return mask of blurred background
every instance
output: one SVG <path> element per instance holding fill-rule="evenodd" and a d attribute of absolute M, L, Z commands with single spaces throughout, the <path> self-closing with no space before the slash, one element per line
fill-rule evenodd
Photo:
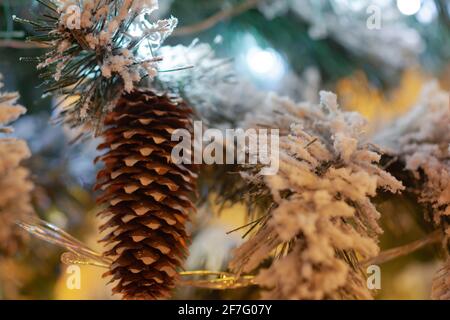
<path fill-rule="evenodd" d="M 210 44 L 219 57 L 231 59 L 236 75 L 263 91 L 274 91 L 297 100 L 318 101 L 318 90 L 326 89 L 337 92 L 342 108 L 358 111 L 367 117 L 374 128 L 402 114 L 414 105 L 424 84 L 436 78 L 444 89 L 450 90 L 450 0 L 192 0 L 160 0 L 160 10 L 154 17 L 176 16 L 179 20 L 178 32 L 167 40 L 166 45 L 191 44 L 195 39 Z M 20 57 L 40 56 L 45 50 L 23 40 L 34 31 L 13 21 L 12 15 L 31 19 L 40 10 L 38 0 L 0 0 L 0 72 L 3 76 L 7 91 L 18 91 L 22 97 L 19 102 L 28 108 L 28 113 L 15 123 L 15 135 L 28 141 L 33 154 L 25 165 L 30 168 L 36 188 L 33 193 L 33 204 L 39 216 L 71 233 L 94 248 L 98 248 L 96 232 L 95 207 L 92 190 L 96 169 L 93 164 L 96 141 L 70 145 L 73 133 L 50 123 L 53 102 L 50 97 L 43 97 L 39 78 L 34 63 L 19 61 Z M 81 290 L 69 290 L 66 285 L 68 275 L 60 261 L 61 249 L 32 238 L 27 247 L 13 259 L 0 259 L 0 299 L 95 299 L 112 298 L 101 276 L 104 270 L 91 266 L 82 266 Z M 186 269 L 224 270 L 231 250 L 241 242 L 242 233 L 226 233 L 246 223 L 245 207 L 228 208 L 220 213 L 215 205 L 206 205 L 193 220 L 192 232 L 194 236 L 190 256 Z M 378 295 L 379 299 L 425 299 L 429 297 L 431 278 L 437 267 L 434 248 L 427 248 L 407 257 L 383 265 L 382 289 Z M 382 247 L 389 248 L 420 238 L 425 232 L 418 206 L 410 200 L 400 197 L 394 201 L 377 201 L 385 214 L 383 219 L 386 231 L 382 238 Z M 202 290 L 183 288 L 177 294 L 177 298 L 258 298 L 255 288 L 226 291 Z M 239 94 L 232 97 L 237 100 L 250 98 Z"/>

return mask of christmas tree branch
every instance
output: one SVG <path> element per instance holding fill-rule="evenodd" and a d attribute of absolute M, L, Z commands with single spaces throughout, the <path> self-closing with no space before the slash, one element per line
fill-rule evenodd
<path fill-rule="evenodd" d="M 418 250 L 428 245 L 433 244 L 439 242 L 443 239 L 443 232 L 440 230 L 436 230 L 425 237 L 405 245 L 390 249 L 382 252 L 376 257 L 367 260 L 362 262 L 362 266 L 378 265 L 392 260 L 409 254 Z"/>
<path fill-rule="evenodd" d="M 256 7 L 263 0 L 248 0 L 236 6 L 225 9 L 221 11 L 198 23 L 192 25 L 179 28 L 173 32 L 172 36 L 185 36 L 201 32 L 209 29 L 213 27 L 219 23 L 223 21 L 239 15 L 247 11 Z"/>
<path fill-rule="evenodd" d="M 437 0 L 435 1 L 438 8 L 441 13 L 441 15 L 442 19 L 447 26 L 448 27 L 450 28 L 450 11 L 444 0 Z"/>

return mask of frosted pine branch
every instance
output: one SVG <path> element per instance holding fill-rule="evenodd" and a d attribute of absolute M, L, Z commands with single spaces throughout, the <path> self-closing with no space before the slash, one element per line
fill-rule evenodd
<path fill-rule="evenodd" d="M 20 96 L 16 93 L 12 93 L 4 92 L 0 94 L 0 190 L 3 190 L 0 194 L 0 254 L 12 255 L 17 251 L 23 239 L 23 235 L 15 225 L 16 221 L 31 215 L 33 211 L 30 201 L 31 201 L 30 193 L 33 187 L 32 183 L 29 180 L 29 174 L 28 170 L 22 167 L 20 163 L 30 156 L 30 151 L 25 141 L 2 136 L 2 133 L 11 133 L 12 129 L 5 126 L 17 119 L 21 115 L 27 110 L 16 102 Z M 0 89 L 3 87 L 0 74 Z"/>
<path fill-rule="evenodd" d="M 415 107 L 407 114 L 391 124 L 376 137 L 376 141 L 391 149 L 390 152 L 402 162 L 406 170 L 410 171 L 412 178 L 418 182 L 411 186 L 412 191 L 417 194 L 420 202 L 431 209 L 432 213 L 431 220 L 437 226 L 446 226 L 450 212 L 450 107 L 449 94 L 441 90 L 437 83 L 432 83 L 425 87 L 420 99 Z"/>
<path fill-rule="evenodd" d="M 432 299 L 437 300 L 450 300 L 450 258 L 444 265 L 437 273 L 433 282 L 432 291 L 432 296 L 431 294 Z"/>
<path fill-rule="evenodd" d="M 400 69 L 418 62 L 418 58 L 424 49 L 424 40 L 420 34 L 403 21 L 404 18 L 398 10 L 394 2 L 377 6 L 383 11 L 382 27 L 373 29 L 368 27 L 370 15 L 365 11 L 371 8 L 372 1 L 360 1 L 359 9 L 352 10 L 352 18 L 348 19 L 348 4 L 334 1 L 300 0 L 266 0 L 259 7 L 263 14 L 270 19 L 283 14 L 289 10 L 309 24 L 309 35 L 315 39 L 332 38 L 353 53 L 363 57 L 367 57 L 387 67 Z"/>
<path fill-rule="evenodd" d="M 395 121 L 377 136 L 376 140 L 383 144 L 397 160 L 410 176 L 406 182 L 409 191 L 416 195 L 419 202 L 423 205 L 427 220 L 437 229 L 441 231 L 445 236 L 443 243 L 445 249 L 449 255 L 448 249 L 450 234 L 450 98 L 448 93 L 440 89 L 438 84 L 434 82 L 425 87 L 417 104 L 409 113 Z M 434 284 L 440 288 L 439 295 L 435 291 L 434 296 L 450 298 L 449 286 L 445 287 L 447 292 L 442 292 L 442 285 Z M 437 281 L 444 283 L 449 280 L 437 278 Z"/>
<path fill-rule="evenodd" d="M 234 258 L 230 265 L 235 272 L 251 272 L 272 256 L 271 266 L 259 272 L 256 281 L 269 289 L 262 297 L 267 298 L 300 299 L 354 298 L 371 298 L 363 276 L 358 267 L 358 258 L 367 259 L 378 254 L 378 236 L 382 231 L 378 224 L 380 215 L 371 200 L 380 188 L 394 193 L 403 189 L 402 184 L 379 166 L 380 154 L 370 149 L 363 137 L 367 122 L 356 113 L 344 112 L 339 109 L 336 96 L 328 92 L 321 92 L 321 105 L 297 104 L 288 99 L 275 96 L 266 101 L 268 111 L 259 116 L 250 118 L 246 127 L 279 128 L 281 133 L 280 142 L 280 169 L 277 175 L 264 177 L 255 172 L 245 172 L 243 176 L 252 183 L 260 182 L 270 190 L 275 206 L 269 217 L 253 237 L 236 250 Z M 279 253 L 273 258 L 274 249 Z"/>
<path fill-rule="evenodd" d="M 38 21 L 28 21 L 15 18 L 19 22 L 30 23 L 40 35 L 29 39 L 48 45 L 49 50 L 44 56 L 37 58 L 38 65 L 46 79 L 45 83 L 46 93 L 53 93 L 78 97 L 76 101 L 67 106 L 60 112 L 61 120 L 73 127 L 83 125 L 98 130 L 103 117 L 122 93 L 133 91 L 143 78 L 154 79 L 158 72 L 157 63 L 162 59 L 155 54 L 167 37 L 172 33 L 178 22 L 176 18 L 171 18 L 154 22 L 148 21 L 148 15 L 158 9 L 158 0 L 93 0 L 71 1 L 43 0 L 44 18 Z"/>

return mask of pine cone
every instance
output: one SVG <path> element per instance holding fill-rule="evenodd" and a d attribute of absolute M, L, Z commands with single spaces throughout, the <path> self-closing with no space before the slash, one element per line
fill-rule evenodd
<path fill-rule="evenodd" d="M 195 165 L 175 165 L 171 159 L 171 152 L 176 143 L 171 141 L 171 133 L 177 129 L 185 129 L 192 132 L 192 110 L 182 102 L 175 102 L 166 96 L 160 96 L 148 91 L 136 91 L 122 97 L 115 108 L 104 120 L 105 128 L 103 135 L 105 142 L 98 147 L 108 151 L 96 160 L 104 161 L 105 168 L 98 173 L 96 189 L 104 190 L 97 201 L 108 206 L 99 216 L 108 218 L 107 222 L 100 227 L 101 232 L 113 228 L 102 241 L 112 248 L 104 254 L 114 260 L 107 275 L 112 276 L 112 281 L 119 280 L 112 292 L 122 294 L 124 299 L 159 299 L 169 297 L 177 278 L 177 271 L 182 265 L 187 252 L 188 237 L 185 227 L 189 212 L 194 210 L 192 199 L 196 185 Z"/>

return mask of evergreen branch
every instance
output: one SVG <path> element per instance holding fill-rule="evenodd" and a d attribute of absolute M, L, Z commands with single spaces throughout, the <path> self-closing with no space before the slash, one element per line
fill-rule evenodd
<path fill-rule="evenodd" d="M 27 39 L 49 49 L 46 54 L 34 60 L 39 62 L 38 68 L 41 72 L 45 94 L 66 94 L 81 97 L 60 114 L 62 121 L 72 127 L 87 124 L 98 129 L 98 124 L 118 96 L 125 92 L 132 92 L 144 77 L 150 76 L 152 80 L 158 72 L 156 64 L 162 59 L 156 56 L 151 59 L 143 59 L 140 52 L 142 40 L 149 39 L 148 44 L 152 50 L 157 50 L 165 39 L 171 34 L 177 23 L 177 19 L 172 18 L 145 25 L 138 24 L 138 17 L 157 8 L 156 3 L 138 2 L 121 0 L 78 2 L 79 15 L 73 19 L 69 19 L 66 4 L 52 0 L 36 0 L 46 9 L 39 18 L 32 20 L 13 17 L 14 21 L 31 25 L 38 34 Z M 135 27 L 143 31 L 141 36 L 127 38 L 128 31 Z"/>

